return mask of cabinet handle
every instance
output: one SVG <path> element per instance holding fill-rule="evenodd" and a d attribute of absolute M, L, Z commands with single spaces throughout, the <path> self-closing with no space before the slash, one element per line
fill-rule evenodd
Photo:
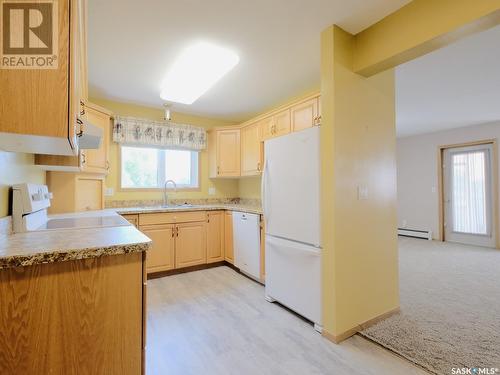
<path fill-rule="evenodd" d="M 259 163 L 261 162 L 257 163 L 257 171 L 261 171 L 261 163 Z"/>
<path fill-rule="evenodd" d="M 85 115 L 85 104 L 82 99 L 81 101 L 80 99 L 80 107 L 81 107 L 80 111 L 80 115 L 83 116 Z"/>
<path fill-rule="evenodd" d="M 176 227 L 176 237 L 179 237 L 179 227 Z"/>
<path fill-rule="evenodd" d="M 82 154 L 82 165 L 86 163 L 86 157 L 85 153 L 82 152 L 81 156 Z"/>
<path fill-rule="evenodd" d="M 106 171 L 108 171 L 109 173 L 110 169 L 110 164 L 108 160 L 106 162 Z"/>
<path fill-rule="evenodd" d="M 81 137 L 83 134 L 83 121 L 79 118 L 77 118 L 76 121 L 76 127 L 78 128 L 77 131 L 76 135 L 79 137 Z"/>
<path fill-rule="evenodd" d="M 174 238 L 175 234 L 175 228 L 172 229 L 172 233 L 171 237 Z"/>
<path fill-rule="evenodd" d="M 220 168 L 221 167 L 217 166 L 217 175 L 221 174 L 220 173 Z"/>

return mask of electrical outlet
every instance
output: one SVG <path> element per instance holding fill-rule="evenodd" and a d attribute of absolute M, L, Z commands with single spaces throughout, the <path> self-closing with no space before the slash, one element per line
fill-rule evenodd
<path fill-rule="evenodd" d="M 209 187 L 208 192 L 209 195 L 214 195 L 216 194 L 216 190 L 215 187 Z"/>
<path fill-rule="evenodd" d="M 114 195 L 114 189 L 112 188 L 107 188 L 105 189 L 105 193 L 104 195 L 109 197 Z"/>

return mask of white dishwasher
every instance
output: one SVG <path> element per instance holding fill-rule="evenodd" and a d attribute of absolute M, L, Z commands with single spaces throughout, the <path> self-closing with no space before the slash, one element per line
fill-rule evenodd
<path fill-rule="evenodd" d="M 239 268 L 242 272 L 255 279 L 260 280 L 260 215 L 238 212 L 233 212 L 233 241 L 235 266 Z"/>

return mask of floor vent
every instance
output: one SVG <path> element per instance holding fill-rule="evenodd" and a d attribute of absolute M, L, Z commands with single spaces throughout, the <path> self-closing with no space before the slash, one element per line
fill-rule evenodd
<path fill-rule="evenodd" d="M 428 240 L 432 240 L 432 231 L 428 231 L 418 230 L 403 228 L 398 228 L 398 235 L 401 236 L 409 237 L 426 239 Z"/>

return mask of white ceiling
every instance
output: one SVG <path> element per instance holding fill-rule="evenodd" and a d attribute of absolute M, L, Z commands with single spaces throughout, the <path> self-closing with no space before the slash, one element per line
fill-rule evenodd
<path fill-rule="evenodd" d="M 397 132 L 400 137 L 486 123 L 500 120 L 500 27 L 496 27 L 459 41 L 447 47 L 400 66 L 396 70 L 396 106 Z"/>
<path fill-rule="evenodd" d="M 194 41 L 205 40 L 233 49 L 240 55 L 240 64 L 191 106 L 175 105 L 172 110 L 182 112 L 235 121 L 239 121 L 310 90 L 319 89 L 320 81 L 320 31 L 334 23 L 352 33 L 356 33 L 403 6 L 408 0 L 197 0 L 144 0 L 91 0 L 89 6 L 89 39 L 88 43 L 90 96 L 98 98 L 104 98 L 159 107 L 162 103 L 159 96 L 162 81 L 169 67 L 182 49 Z"/>

